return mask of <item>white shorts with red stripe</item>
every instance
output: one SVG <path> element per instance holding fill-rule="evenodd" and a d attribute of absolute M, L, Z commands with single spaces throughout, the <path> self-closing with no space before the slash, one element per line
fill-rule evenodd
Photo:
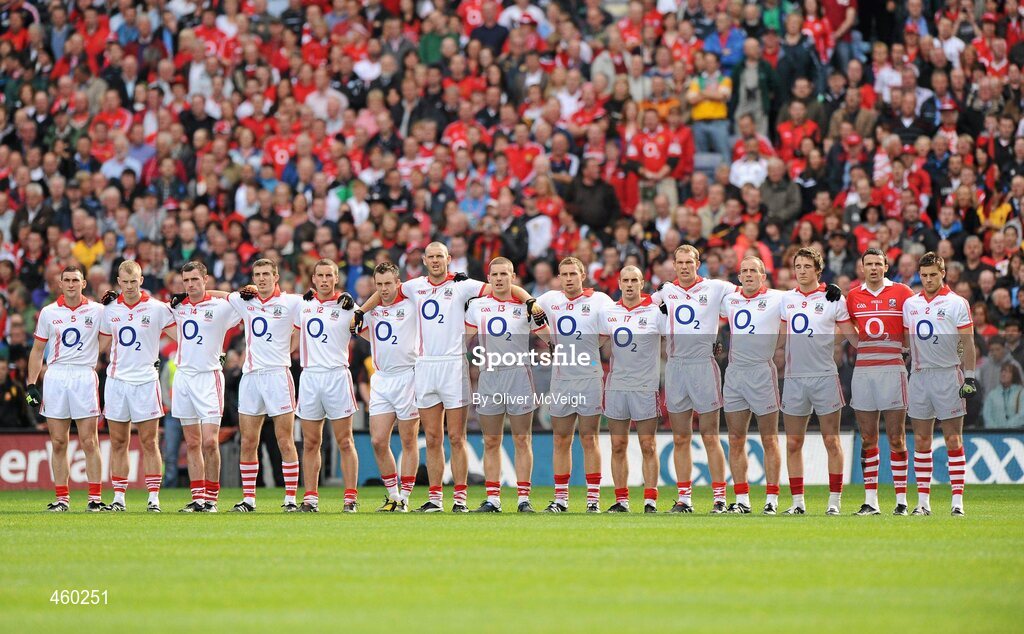
<path fill-rule="evenodd" d="M 239 387 L 238 413 L 243 415 L 256 416 L 277 416 L 295 411 L 295 391 L 294 384 L 290 370 L 283 368 L 274 368 L 263 370 L 256 370 L 243 374 Z"/>
<path fill-rule="evenodd" d="M 784 387 L 782 397 L 782 410 L 784 414 L 794 416 L 808 416 L 813 412 L 820 416 L 839 411 L 845 404 L 844 398 L 838 375 L 813 377 L 787 377 L 784 382 Z"/>
<path fill-rule="evenodd" d="M 760 416 L 777 412 L 781 409 L 778 376 L 774 362 L 769 362 L 762 365 L 743 365 L 733 364 L 729 366 L 726 372 L 723 392 L 725 412 L 749 411 L 756 416 Z"/>
<path fill-rule="evenodd" d="M 966 401 L 959 396 L 959 390 L 963 383 L 963 375 L 959 367 L 949 368 L 925 369 L 914 371 L 909 378 L 909 395 L 908 414 L 912 419 L 925 420 L 946 420 L 961 417 L 966 414 Z"/>
<path fill-rule="evenodd" d="M 711 412 L 721 408 L 723 403 L 721 375 L 719 366 L 713 359 L 686 361 L 676 358 L 670 358 L 666 364 L 665 379 L 666 407 L 670 413 L 679 413 L 693 410 L 700 414 Z"/>
<path fill-rule="evenodd" d="M 373 374 L 370 382 L 371 388 L 369 408 L 369 415 L 373 416 L 394 413 L 399 421 L 419 419 L 414 383 L 414 372 L 411 368 L 404 371 L 392 373 L 387 373 L 379 371 Z"/>
<path fill-rule="evenodd" d="M 182 425 L 203 424 L 220 424 L 223 415 L 224 385 L 223 373 L 219 370 L 210 372 L 190 373 L 179 370 L 175 374 L 172 387 L 172 398 L 171 415 L 180 420 Z"/>
<path fill-rule="evenodd" d="M 589 416 L 601 415 L 603 402 L 603 381 L 599 375 L 591 378 L 554 380 L 551 381 L 549 413 L 552 417 Z"/>
<path fill-rule="evenodd" d="M 470 386 L 468 362 L 464 356 L 445 358 L 417 358 L 415 368 L 414 379 L 417 407 L 423 409 L 432 407 L 440 403 L 446 409 L 453 409 L 467 406 L 470 402 Z"/>
<path fill-rule="evenodd" d="M 98 416 L 100 412 L 100 403 L 98 387 L 98 378 L 93 368 L 88 366 L 69 365 L 57 363 L 49 366 L 44 376 L 40 412 L 44 417 L 62 420 L 79 420 Z"/>
<path fill-rule="evenodd" d="M 649 391 L 639 392 L 635 391 L 605 390 L 603 408 L 604 414 L 608 419 L 623 421 L 644 421 L 659 418 L 660 407 L 658 391 Z"/>
<path fill-rule="evenodd" d="M 160 382 L 155 381 L 139 384 L 128 383 L 118 379 L 108 377 L 105 384 L 104 395 L 104 415 L 108 421 L 140 423 L 162 418 L 165 412 L 163 407 Z"/>
<path fill-rule="evenodd" d="M 537 408 L 536 394 L 532 375 L 528 367 L 515 367 L 481 371 L 476 396 L 478 415 L 500 415 L 507 414 L 513 416 L 530 413 Z"/>
<path fill-rule="evenodd" d="M 325 419 L 334 420 L 350 417 L 356 410 L 356 401 L 350 369 L 346 367 L 333 369 L 305 368 L 300 376 L 297 415 L 301 420 L 318 421 Z"/>
<path fill-rule="evenodd" d="M 908 408 L 908 383 L 906 371 L 901 371 L 901 366 L 889 366 L 894 369 L 882 367 L 865 368 L 861 367 L 855 367 L 851 385 L 851 406 L 855 411 L 876 412 L 892 410 L 902 410 Z"/>

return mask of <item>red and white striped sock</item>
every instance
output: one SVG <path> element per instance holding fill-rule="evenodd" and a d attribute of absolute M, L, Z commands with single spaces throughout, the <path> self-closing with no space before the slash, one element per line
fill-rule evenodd
<path fill-rule="evenodd" d="M 102 502 L 102 482 L 88 482 L 88 502 Z"/>
<path fill-rule="evenodd" d="M 148 502 L 158 504 L 159 502 L 159 494 L 161 486 L 162 476 L 161 474 L 147 474 L 145 477 L 145 483 L 149 494 L 148 498 Z"/>
<path fill-rule="evenodd" d="M 531 481 L 517 481 L 518 495 L 518 503 L 529 501 L 532 487 Z"/>
<path fill-rule="evenodd" d="M 878 487 L 879 451 L 877 447 L 862 452 L 863 468 L 863 474 L 865 486 L 865 503 L 875 508 L 878 508 L 878 498 L 877 491 Z"/>
<path fill-rule="evenodd" d="M 677 502 L 682 503 L 687 505 L 691 505 L 692 487 L 692 481 L 677 481 L 677 485 L 678 495 Z"/>
<path fill-rule="evenodd" d="M 402 498 L 408 501 L 415 486 L 416 476 L 407 476 L 403 475 L 400 479 L 401 485 L 401 490 Z"/>
<path fill-rule="evenodd" d="M 308 504 L 314 507 L 318 507 L 318 503 L 319 499 L 318 495 L 318 491 L 310 491 L 308 490 L 304 492 L 303 503 Z"/>
<path fill-rule="evenodd" d="M 780 487 L 778 483 L 766 483 L 766 503 L 770 503 L 774 506 L 778 507 L 778 498 L 780 491 Z"/>
<path fill-rule="evenodd" d="M 439 506 L 443 505 L 443 486 L 429 486 L 428 495 L 428 500 L 433 503 Z"/>
<path fill-rule="evenodd" d="M 356 504 L 358 496 L 358 490 L 355 488 L 346 488 L 344 491 L 344 495 L 343 504 Z"/>
<path fill-rule="evenodd" d="M 656 506 L 657 501 L 658 497 L 658 489 L 655 487 L 648 487 L 644 489 L 644 502 L 645 506 Z"/>
<path fill-rule="evenodd" d="M 458 504 L 465 505 L 467 498 L 467 490 L 468 486 L 465 484 L 456 484 L 454 487 L 453 496 L 453 500 L 454 504 Z"/>
<path fill-rule="evenodd" d="M 554 501 L 563 507 L 568 507 L 568 502 L 569 492 L 568 483 L 570 478 L 570 474 L 554 474 L 554 480 L 555 484 L 554 489 Z"/>
<path fill-rule="evenodd" d="M 500 482 L 496 481 L 485 481 L 485 489 L 488 502 L 495 506 L 500 507 L 501 503 L 500 496 Z"/>
<path fill-rule="evenodd" d="M 601 472 L 597 473 L 590 473 L 586 474 L 587 490 L 587 504 L 596 503 L 600 502 Z"/>
<path fill-rule="evenodd" d="M 829 473 L 829 489 L 830 493 L 829 498 L 829 506 L 839 507 L 841 503 L 841 496 L 843 488 L 843 473 Z"/>
<path fill-rule="evenodd" d="M 398 478 L 396 473 L 390 473 L 392 474 L 382 475 L 382 481 L 387 491 L 389 499 L 394 500 L 399 500 L 398 483 Z"/>
<path fill-rule="evenodd" d="M 65 485 L 55 485 L 55 497 L 57 502 L 62 502 L 66 504 L 70 503 L 69 487 Z"/>
<path fill-rule="evenodd" d="M 740 483 L 734 483 L 733 487 L 736 500 L 736 502 L 745 506 L 750 507 L 749 492 L 749 483 L 745 482 Z"/>
<path fill-rule="evenodd" d="M 255 506 L 256 496 L 256 483 L 260 466 L 258 461 L 256 462 L 240 462 L 240 469 L 243 493 L 243 500 L 251 505 Z"/>
<path fill-rule="evenodd" d="M 220 485 L 219 481 L 212 481 L 208 480 L 205 482 L 206 500 L 208 502 L 217 503 L 219 495 Z"/>
<path fill-rule="evenodd" d="M 285 490 L 284 503 L 295 503 L 295 499 L 296 495 L 299 478 L 299 462 L 282 462 L 281 465 L 283 477 L 285 485 Z"/>
<path fill-rule="evenodd" d="M 952 501 L 951 506 L 963 509 L 963 497 L 965 482 L 966 462 L 965 451 L 962 446 L 958 449 L 948 451 L 948 463 L 949 475 L 952 492 Z"/>
<path fill-rule="evenodd" d="M 628 506 L 629 502 L 629 492 L 628 487 L 624 487 L 620 488 L 615 488 L 614 490 L 616 502 Z"/>
<path fill-rule="evenodd" d="M 127 477 L 111 475 L 111 481 L 114 494 L 113 502 L 124 504 L 125 502 L 125 495 L 128 485 L 128 481 Z"/>
<path fill-rule="evenodd" d="M 725 502 L 726 498 L 727 482 L 712 482 L 713 492 L 713 502 Z"/>
<path fill-rule="evenodd" d="M 793 505 L 801 508 L 805 508 L 804 493 L 804 477 L 791 477 L 789 480 L 789 485 L 792 497 Z"/>
<path fill-rule="evenodd" d="M 918 497 L 918 505 L 930 510 L 930 487 L 933 468 L 932 453 L 930 450 L 926 452 L 915 451 L 914 461 L 915 475 L 915 480 L 917 485 Z"/>
<path fill-rule="evenodd" d="M 908 468 L 908 452 L 904 451 L 896 452 L 891 450 L 890 455 L 891 472 L 892 471 L 897 504 L 907 505 L 907 500 L 906 496 L 907 492 Z"/>
<path fill-rule="evenodd" d="M 201 503 L 205 503 L 206 495 L 206 482 L 203 480 L 192 480 L 190 483 L 191 494 L 193 502 Z"/>

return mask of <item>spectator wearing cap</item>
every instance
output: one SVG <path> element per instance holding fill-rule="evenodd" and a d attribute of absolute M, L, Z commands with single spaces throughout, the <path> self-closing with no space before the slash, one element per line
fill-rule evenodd
<path fill-rule="evenodd" d="M 719 55 L 713 52 L 707 52 L 703 56 L 705 70 L 698 76 L 692 79 L 687 90 L 687 101 L 691 108 L 691 118 L 695 144 L 698 152 L 714 152 L 724 156 L 729 156 L 729 144 L 728 105 L 732 92 L 732 82 L 730 78 L 722 74 L 719 68 Z"/>

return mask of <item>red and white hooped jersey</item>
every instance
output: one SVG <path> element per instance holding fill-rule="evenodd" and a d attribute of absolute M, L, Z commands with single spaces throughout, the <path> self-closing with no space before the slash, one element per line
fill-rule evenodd
<path fill-rule="evenodd" d="M 112 340 L 109 354 L 110 362 L 106 370 L 107 377 L 133 384 L 142 384 L 158 380 L 158 371 L 154 365 L 159 357 L 159 344 L 162 332 L 175 325 L 175 318 L 168 305 L 150 297 L 148 293 L 143 292 L 138 302 L 132 305 L 126 303 L 122 294 L 116 300 L 104 307 L 103 318 L 100 334 L 110 336 Z"/>
<path fill-rule="evenodd" d="M 379 305 L 365 315 L 364 324 L 361 334 L 371 331 L 368 336 L 371 346 L 371 354 L 375 371 L 386 373 L 397 373 L 413 368 L 415 364 L 417 345 L 418 320 L 416 303 L 399 292 L 395 301 L 388 305 Z"/>
<path fill-rule="evenodd" d="M 480 344 L 488 353 L 522 355 L 529 351 L 530 334 L 539 330 L 544 326 L 533 327 L 524 304 L 516 299 L 503 300 L 496 298 L 493 294 L 471 302 L 466 314 L 465 326 L 476 329 Z"/>
<path fill-rule="evenodd" d="M 889 371 L 905 371 L 902 353 L 904 338 L 903 315 L 903 307 L 906 300 L 914 295 L 913 291 L 906 285 L 885 279 L 881 288 L 877 293 L 873 292 L 864 285 L 850 291 L 846 299 L 848 312 L 858 331 L 859 337 L 855 367 L 863 369 L 877 369 Z"/>
<path fill-rule="evenodd" d="M 813 377 L 839 375 L 834 357 L 835 335 L 839 332 L 837 324 L 851 320 L 843 297 L 835 302 L 829 302 L 825 297 L 825 285 L 821 284 L 809 294 L 804 294 L 798 289 L 787 291 L 781 305 L 781 320 L 787 322 L 785 377 Z"/>
<path fill-rule="evenodd" d="M 175 359 L 177 370 L 192 373 L 208 372 L 221 369 L 220 356 L 224 349 L 225 337 L 227 332 L 241 321 L 235 309 L 225 299 L 213 298 L 208 294 L 194 305 L 188 297 L 172 311 L 177 325 L 177 351 Z"/>
<path fill-rule="evenodd" d="M 244 324 L 246 343 L 245 359 L 243 363 L 243 373 L 276 368 L 291 368 L 290 340 L 293 329 L 293 312 L 302 302 L 301 296 L 293 294 L 283 294 L 278 287 L 267 300 L 260 297 L 245 302 L 237 292 L 228 295 L 228 301 L 236 311 Z"/>
<path fill-rule="evenodd" d="M 691 286 L 684 288 L 673 282 L 666 283 L 664 287 L 652 296 L 653 301 L 665 304 L 668 318 L 666 322 L 669 356 L 678 359 L 711 359 L 714 342 L 717 338 L 723 300 L 727 295 L 736 291 L 738 287 L 730 282 L 714 279 L 706 279 L 699 276 Z"/>
<path fill-rule="evenodd" d="M 465 305 L 469 298 L 483 295 L 486 284 L 477 280 L 454 281 L 454 275 L 449 273 L 445 280 L 435 285 L 426 275 L 404 282 L 401 287 L 402 294 L 415 301 L 417 308 L 418 335 L 416 351 L 418 357 L 458 357 L 464 355 L 465 315 Z"/>
<path fill-rule="evenodd" d="M 960 365 L 959 334 L 961 330 L 974 327 L 970 306 L 967 300 L 952 292 L 945 284 L 936 295 L 929 300 L 922 292 L 914 295 L 906 300 L 903 306 L 903 324 L 909 335 L 913 370 L 945 368 L 952 368 Z"/>
<path fill-rule="evenodd" d="M 614 304 L 608 295 L 586 288 L 581 294 L 573 298 L 567 297 L 564 292 L 557 290 L 548 291 L 538 298 L 538 303 L 544 311 L 550 324 L 552 340 L 568 362 L 555 364 L 552 379 L 560 381 L 587 379 L 602 376 L 600 357 L 601 312 Z"/>
<path fill-rule="evenodd" d="M 650 296 L 643 296 L 642 301 L 632 308 L 628 308 L 620 301 L 606 308 L 601 313 L 600 334 L 610 337 L 610 363 L 604 386 L 606 390 L 635 391 L 658 391 L 660 386 L 661 352 L 661 336 L 665 330 L 665 316 L 660 311 L 660 307 L 652 302 Z"/>
<path fill-rule="evenodd" d="M 781 324 L 780 314 L 784 295 L 783 291 L 763 287 L 754 295 L 749 297 L 740 290 L 727 294 L 722 303 L 721 315 L 728 320 L 730 331 L 729 365 L 760 365 L 773 362 Z"/>
<path fill-rule="evenodd" d="M 326 369 L 347 368 L 349 364 L 349 354 L 351 334 L 349 329 L 354 311 L 342 309 L 337 301 L 341 294 L 337 292 L 331 298 L 321 301 L 318 295 L 308 302 L 303 301 L 294 312 L 293 326 L 299 330 L 299 356 L 301 367 Z"/>
<path fill-rule="evenodd" d="M 80 304 L 74 308 L 68 307 L 62 294 L 55 302 L 46 306 L 39 312 L 34 336 L 38 340 L 48 343 L 46 360 L 47 366 L 60 364 L 93 367 L 98 363 L 98 337 L 102 323 L 104 306 L 83 297 Z"/>

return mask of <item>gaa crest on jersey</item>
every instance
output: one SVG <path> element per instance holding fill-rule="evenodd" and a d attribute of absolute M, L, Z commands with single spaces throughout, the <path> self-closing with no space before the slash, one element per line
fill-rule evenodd
<path fill-rule="evenodd" d="M 824 305 L 821 303 L 816 303 L 814 309 L 815 313 L 818 314 L 822 314 L 824 310 Z"/>
<path fill-rule="evenodd" d="M 702 294 L 698 296 L 698 304 L 702 306 L 706 306 L 708 303 L 708 299 L 706 294 Z"/>
<path fill-rule="evenodd" d="M 213 311 L 211 310 L 206 310 L 204 313 L 204 321 L 212 321 L 214 316 Z"/>
<path fill-rule="evenodd" d="M 282 313 L 282 308 L 279 306 L 275 306 L 273 310 L 273 316 L 276 317 L 280 317 Z"/>
<path fill-rule="evenodd" d="M 84 325 L 87 327 L 91 327 L 93 324 L 93 318 L 90 316 L 86 316 L 84 319 Z"/>
<path fill-rule="evenodd" d="M 451 287 L 446 287 L 444 290 L 443 294 L 446 299 L 451 299 L 453 296 L 453 291 Z"/>
<path fill-rule="evenodd" d="M 581 312 L 585 315 L 589 315 L 590 313 L 590 305 L 588 304 L 583 304 L 581 308 Z"/>
<path fill-rule="evenodd" d="M 897 307 L 897 301 L 895 298 L 891 298 L 888 300 L 888 304 L 889 308 L 893 308 L 893 309 Z"/>
<path fill-rule="evenodd" d="M 141 322 L 143 326 L 148 326 L 150 323 L 150 316 L 146 315 L 142 317 Z"/>
<path fill-rule="evenodd" d="M 945 316 L 946 312 L 944 308 L 939 308 L 936 314 L 938 319 L 943 319 Z"/>
<path fill-rule="evenodd" d="M 759 301 L 757 307 L 758 310 L 765 310 L 767 307 L 767 301 L 763 299 Z"/>
<path fill-rule="evenodd" d="M 340 314 L 338 310 L 332 310 L 331 312 L 330 319 L 335 321 L 339 318 L 339 314 Z"/>
<path fill-rule="evenodd" d="M 642 328 L 647 326 L 647 319 L 644 317 L 640 317 L 638 321 L 639 326 Z"/>
<path fill-rule="evenodd" d="M 404 309 L 400 309 L 396 311 L 396 318 L 400 320 L 404 318 L 405 314 Z"/>
<path fill-rule="evenodd" d="M 516 306 L 513 310 L 513 317 L 518 318 L 522 317 L 522 312 L 521 308 L 517 307 Z"/>

